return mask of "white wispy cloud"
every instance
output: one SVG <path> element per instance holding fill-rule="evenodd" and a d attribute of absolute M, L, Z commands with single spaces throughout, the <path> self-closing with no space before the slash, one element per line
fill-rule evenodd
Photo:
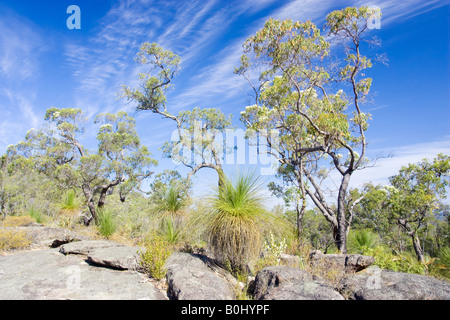
<path fill-rule="evenodd" d="M 2 15 L 0 19 L 0 76 L 5 81 L 4 83 L 21 81 L 29 79 L 36 73 L 37 69 L 38 54 L 43 51 L 42 40 L 38 33 L 34 32 L 30 26 L 28 21 L 23 21 L 18 17 L 14 15 L 10 16 L 6 16 Z"/>
<path fill-rule="evenodd" d="M 7 145 L 16 143 L 23 138 L 24 134 L 29 128 L 38 126 L 40 121 L 37 114 L 36 101 L 37 82 L 41 71 L 40 60 L 41 55 L 46 51 L 44 39 L 31 22 L 24 18 L 19 16 L 13 12 L 6 10 L 0 14 L 0 105 L 0 110 L 1 114 L 0 121 L 0 151 L 5 151 Z"/>
<path fill-rule="evenodd" d="M 388 184 L 388 178 L 398 173 L 402 166 L 406 166 L 409 164 L 417 163 L 424 159 L 432 160 L 440 153 L 450 155 L 450 136 L 446 136 L 441 139 L 414 144 L 395 147 L 391 147 L 381 150 L 371 150 L 372 154 L 392 155 L 389 157 L 381 158 L 375 162 L 375 166 L 366 168 L 353 174 L 351 186 L 360 187 L 365 183 L 371 181 L 375 184 L 379 184 L 384 185 Z"/>
<path fill-rule="evenodd" d="M 230 25 L 238 16 L 247 12 L 255 12 L 274 2 L 267 0 L 262 2 L 250 1 L 242 1 L 227 5 L 216 0 L 180 2 L 176 1 L 154 1 L 122 0 L 116 2 L 101 20 L 96 32 L 84 43 L 67 43 L 65 47 L 66 62 L 70 67 L 77 84 L 74 93 L 75 105 L 93 114 L 100 111 L 114 112 L 124 108 L 125 102 L 115 99 L 123 84 L 131 86 L 137 84 L 138 74 L 142 70 L 133 60 L 140 44 L 145 41 L 156 42 L 166 49 L 171 50 L 182 56 L 183 62 L 182 68 L 195 76 L 183 74 L 187 81 L 177 86 L 177 92 L 173 94 L 170 104 L 175 106 L 176 110 L 197 106 L 203 106 L 204 98 L 213 94 L 227 93 L 228 96 L 236 91 L 236 78 L 233 74 L 234 67 L 238 67 L 242 41 L 235 42 L 231 45 L 225 44 L 224 49 L 214 52 L 207 58 L 212 61 L 209 65 L 201 64 L 203 57 L 219 37 L 226 34 Z M 201 69 L 196 69 L 195 65 L 201 65 Z"/>
<path fill-rule="evenodd" d="M 442 0 L 430 0 L 426 1 L 420 0 L 398 1 L 394 0 L 389 0 L 367 1 L 364 0 L 360 1 L 356 1 L 354 5 L 360 6 L 369 5 L 373 5 L 378 6 L 381 10 L 382 15 L 381 20 L 381 28 L 413 18 L 417 16 L 446 5 L 448 5 L 448 1 Z"/>

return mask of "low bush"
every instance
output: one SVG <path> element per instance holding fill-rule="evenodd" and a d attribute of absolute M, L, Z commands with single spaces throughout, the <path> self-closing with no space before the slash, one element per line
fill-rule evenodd
<path fill-rule="evenodd" d="M 357 254 L 361 254 L 369 249 L 375 248 L 379 242 L 378 235 L 370 230 L 366 229 L 361 230 L 350 230 L 347 241 L 348 251 Z"/>
<path fill-rule="evenodd" d="M 28 247 L 32 242 L 30 238 L 25 231 L 18 231 L 14 230 L 0 229 L 0 251 L 3 251 L 17 249 L 23 249 Z"/>
<path fill-rule="evenodd" d="M 180 237 L 181 231 L 181 227 L 177 226 L 173 221 L 172 219 L 168 218 L 162 220 L 160 228 L 158 231 L 159 235 L 165 239 L 166 241 L 172 245 L 175 245 L 179 243 L 181 236 Z"/>
<path fill-rule="evenodd" d="M 42 223 L 43 221 L 43 216 L 41 211 L 33 207 L 29 210 L 29 212 L 28 213 L 30 217 L 36 221 L 38 223 Z"/>
<path fill-rule="evenodd" d="M 245 271 L 247 264 L 259 256 L 262 248 L 262 223 L 267 216 L 267 212 L 264 206 L 265 197 L 261 193 L 262 187 L 261 180 L 258 176 L 251 174 L 246 175 L 238 174 L 234 181 L 224 177 L 222 184 L 216 191 L 216 193 L 211 200 L 211 204 L 214 210 L 208 223 L 207 235 L 208 241 L 213 253 L 218 261 L 233 272 Z"/>
<path fill-rule="evenodd" d="M 141 243 L 143 249 L 139 251 L 139 265 L 142 267 L 143 271 L 151 277 L 157 280 L 161 280 L 165 278 L 166 272 L 165 264 L 167 260 L 173 252 L 173 247 L 162 237 L 157 235 L 153 235 L 144 239 Z"/>
<path fill-rule="evenodd" d="M 422 275 L 427 273 L 427 268 L 426 264 L 420 263 L 416 258 L 415 254 L 409 252 L 405 252 L 401 254 L 397 254 L 393 253 L 391 249 L 383 245 L 379 245 L 374 248 L 370 248 L 364 251 L 363 254 L 375 257 L 374 265 L 376 265 L 383 269 L 386 269 L 398 272 L 413 273 Z"/>
<path fill-rule="evenodd" d="M 27 215 L 28 216 L 9 216 L 5 218 L 1 224 L 4 227 L 16 227 L 27 226 L 32 225 L 35 221 L 32 217 Z"/>
<path fill-rule="evenodd" d="M 430 273 L 434 276 L 438 277 L 439 278 L 444 278 L 448 280 L 450 280 L 450 247 L 443 247 L 439 250 L 437 258 L 430 266 Z"/>
<path fill-rule="evenodd" d="M 111 210 L 105 209 L 103 209 L 98 211 L 98 221 L 97 226 L 99 233 L 103 236 L 107 238 L 111 236 L 116 231 L 117 227 L 114 214 Z"/>

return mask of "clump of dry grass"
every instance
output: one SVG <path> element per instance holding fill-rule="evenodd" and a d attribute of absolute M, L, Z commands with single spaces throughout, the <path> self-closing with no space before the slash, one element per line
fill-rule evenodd
<path fill-rule="evenodd" d="M 24 249 L 30 246 L 32 242 L 29 236 L 25 231 L 21 231 L 5 229 L 0 229 L 0 251 L 3 251 L 17 249 Z"/>
<path fill-rule="evenodd" d="M 1 226 L 6 227 L 16 227 L 27 226 L 31 225 L 36 222 L 35 221 L 34 219 L 29 216 L 8 216 L 1 222 Z"/>

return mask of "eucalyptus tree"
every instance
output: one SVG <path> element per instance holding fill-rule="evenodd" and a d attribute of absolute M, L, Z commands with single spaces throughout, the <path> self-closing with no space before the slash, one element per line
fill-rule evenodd
<path fill-rule="evenodd" d="M 38 130 L 30 130 L 27 134 L 24 141 L 10 148 L 10 153 L 20 157 L 32 160 L 35 168 L 39 171 L 53 178 L 63 188 L 78 188 L 82 191 L 91 215 L 89 222 L 92 218 L 97 223 L 97 210 L 105 205 L 106 197 L 111 194 L 114 188 L 118 187 L 121 201 L 125 201 L 126 195 L 144 179 L 151 175 L 150 167 L 157 164 L 150 154 L 146 146 L 141 145 L 135 126 L 135 120 L 124 112 L 99 114 L 95 119 L 95 123 L 101 124 L 96 138 L 98 142 L 97 150 L 93 152 L 84 146 L 81 141 L 87 119 L 80 109 L 66 108 L 67 109 L 51 108 L 46 112 L 44 129 Z"/>
<path fill-rule="evenodd" d="M 248 129 L 255 130 L 265 137 L 269 151 L 280 163 L 279 172 L 286 184 L 297 187 L 297 214 L 299 220 L 306 209 L 306 198 L 310 199 L 332 226 L 337 247 L 342 253 L 346 253 L 346 240 L 352 221 L 352 207 L 359 199 L 352 200 L 347 197 L 350 179 L 353 173 L 365 166 L 367 142 L 366 135 L 370 114 L 363 111 L 362 105 L 368 96 L 373 80 L 364 74 L 372 65 L 372 61 L 361 53 L 368 43 L 375 44 L 373 40 L 367 38 L 370 20 L 375 11 L 366 7 L 338 10 L 327 15 L 325 27 L 327 34 L 322 35 L 319 27 L 309 21 L 304 22 L 288 20 L 283 21 L 271 19 L 266 22 L 263 28 L 245 42 L 240 67 L 234 71 L 248 79 L 255 94 L 255 104 L 247 107 L 241 114 L 241 119 Z M 321 182 L 328 174 L 330 169 L 340 176 L 336 203 L 332 206 Z M 327 157 L 331 162 L 331 168 L 327 171 L 322 170 Z M 274 141 L 271 134 L 273 130 L 278 130 L 278 140 Z M 255 71 L 260 75 L 257 79 L 252 75 Z"/>
<path fill-rule="evenodd" d="M 439 154 L 431 163 L 427 158 L 416 164 L 410 164 L 400 170 L 398 174 L 390 178 L 391 188 L 388 188 L 386 192 L 389 218 L 395 222 L 411 239 L 418 261 L 424 262 L 424 251 L 419 236 L 419 231 L 429 224 L 430 220 L 434 217 L 434 213 L 440 206 L 439 200 L 445 198 L 450 180 L 450 156 Z"/>
<path fill-rule="evenodd" d="M 218 108 L 193 108 L 193 110 L 182 111 L 177 115 L 170 113 L 167 108 L 167 92 L 173 85 L 173 81 L 180 70 L 181 58 L 169 50 L 165 50 L 155 43 L 142 43 L 136 59 L 137 63 L 150 67 L 148 71 L 140 74 L 140 86 L 134 89 L 124 86 L 123 90 L 125 98 L 138 104 L 135 108 L 139 111 L 146 110 L 162 116 L 175 122 L 176 126 L 177 138 L 165 143 L 162 149 L 165 156 L 190 168 L 189 178 L 203 168 L 210 168 L 215 170 L 218 175 L 219 185 L 224 176 L 222 165 L 224 152 L 223 137 L 224 130 L 231 127 L 231 115 L 226 115 Z"/>
<path fill-rule="evenodd" d="M 389 225 L 397 226 L 410 239 L 418 260 L 423 263 L 425 253 L 420 238 L 421 233 L 437 221 L 436 215 L 443 211 L 441 201 L 446 197 L 450 178 L 450 156 L 439 153 L 436 158 L 431 161 L 425 159 L 416 164 L 410 164 L 401 168 L 399 173 L 389 178 L 390 185 L 384 186 L 367 185 L 361 193 L 365 197 L 358 206 L 362 217 L 369 218 L 385 242 L 388 237 Z"/>

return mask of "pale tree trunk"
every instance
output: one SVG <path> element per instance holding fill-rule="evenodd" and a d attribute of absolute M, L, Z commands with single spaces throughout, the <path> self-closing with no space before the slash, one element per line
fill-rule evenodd
<path fill-rule="evenodd" d="M 398 220 L 398 225 L 402 227 L 411 238 L 416 255 L 419 262 L 423 263 L 424 261 L 424 254 L 421 245 L 420 240 L 415 230 L 412 229 L 410 225 L 406 220 L 406 219 L 401 218 L 399 219 Z"/>
<path fill-rule="evenodd" d="M 350 179 L 350 173 L 346 173 L 343 178 L 341 184 L 338 195 L 337 219 L 338 225 L 337 229 L 336 242 L 337 247 L 341 254 L 347 254 L 347 238 L 348 224 L 346 218 L 346 195 Z"/>
<path fill-rule="evenodd" d="M 303 160 L 304 159 L 300 158 L 300 171 L 297 175 L 297 179 L 300 187 L 301 195 L 301 199 L 297 198 L 296 206 L 297 216 L 297 230 L 299 243 L 301 241 L 302 227 L 302 222 L 303 218 L 306 208 L 307 203 L 306 198 L 306 192 L 304 183 L 303 179 L 304 165 Z M 302 203 L 300 210 L 299 207 L 299 203 L 300 199 Z"/>
<path fill-rule="evenodd" d="M 413 246 L 418 260 L 420 263 L 424 263 L 424 254 L 422 249 L 421 246 L 419 238 L 415 232 L 414 233 L 411 237 L 413 242 Z"/>
<path fill-rule="evenodd" d="M 95 223 L 97 223 L 97 217 L 95 205 L 93 199 L 93 195 L 94 193 L 92 189 L 87 185 L 83 185 L 82 188 L 84 194 L 87 201 L 87 205 L 91 215 L 91 218 L 85 221 L 85 225 L 89 225 L 92 219 Z"/>

